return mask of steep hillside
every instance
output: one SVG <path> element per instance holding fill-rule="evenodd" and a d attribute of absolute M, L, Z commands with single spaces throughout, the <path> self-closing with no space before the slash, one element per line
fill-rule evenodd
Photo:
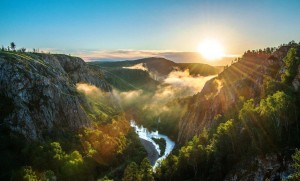
<path fill-rule="evenodd" d="M 216 77 L 207 82 L 201 92 L 185 100 L 187 108 L 179 123 L 178 141 L 181 146 L 178 151 L 163 161 L 158 171 L 160 180 L 299 180 L 299 167 L 300 153 L 299 149 L 300 145 L 300 122 L 299 118 L 300 98 L 299 86 L 300 64 L 300 44 L 291 41 L 288 45 L 283 45 L 276 49 L 267 48 L 263 50 L 253 51 L 246 51 L 243 57 L 228 67 Z"/>
<path fill-rule="evenodd" d="M 130 129 L 130 125 L 119 107 L 119 102 L 113 96 L 111 86 L 106 82 L 102 71 L 93 67 L 89 67 L 81 58 L 64 55 L 8 51 L 0 51 L 0 137 L 1 141 L 0 150 L 0 180 L 96 180 L 107 175 L 120 180 L 127 163 L 133 161 L 139 163 L 147 156 L 146 152 L 135 133 Z"/>
<path fill-rule="evenodd" d="M 182 143 L 190 139 L 195 135 L 199 134 L 204 128 L 209 128 L 213 123 L 215 116 L 219 115 L 223 115 L 228 112 L 239 111 L 234 108 L 240 103 L 240 98 L 247 100 L 251 98 L 259 98 L 262 93 L 263 89 L 264 77 L 269 76 L 279 81 L 284 69 L 283 64 L 284 66 L 283 60 L 291 46 L 283 46 L 272 54 L 266 54 L 264 53 L 256 55 L 243 56 L 243 58 L 226 69 L 215 78 L 207 82 L 201 92 L 191 98 L 188 110 L 182 119 L 179 124 L 179 134 L 178 141 Z"/>
<path fill-rule="evenodd" d="M 139 90 L 139 89 L 152 91 L 155 90 L 159 82 L 155 80 L 150 76 L 148 72 L 143 70 L 137 69 L 126 69 L 118 67 L 106 67 L 98 66 L 97 63 L 90 63 L 90 67 L 92 67 L 95 69 L 99 69 L 103 71 L 104 73 L 104 79 L 111 85 L 117 89 L 121 91 Z"/>
<path fill-rule="evenodd" d="M 81 104 L 84 101 L 76 91 L 76 83 L 81 82 L 95 85 L 105 91 L 110 91 L 111 87 L 104 81 L 102 72 L 93 70 L 89 68 L 82 59 L 64 55 L 57 55 L 34 53 L 4 52 L 0 52 L 0 91 L 1 101 L 0 106 L 2 111 L 0 118 L 1 124 L 6 124 L 12 129 L 22 134 L 29 139 L 40 139 L 54 131 L 62 130 L 75 130 L 90 123 L 87 115 Z"/>

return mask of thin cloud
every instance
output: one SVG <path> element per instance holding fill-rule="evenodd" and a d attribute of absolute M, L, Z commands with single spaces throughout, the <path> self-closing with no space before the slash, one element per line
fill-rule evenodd
<path fill-rule="evenodd" d="M 203 58 L 200 53 L 196 52 L 186 52 L 170 50 L 130 50 L 132 49 L 117 50 L 69 50 L 49 48 L 40 48 L 39 50 L 44 52 L 59 53 L 69 54 L 73 56 L 77 56 L 80 57 L 86 61 L 112 61 L 133 60 L 151 57 L 160 57 L 168 59 L 178 63 L 204 63 L 212 65 L 226 65 L 230 63 L 233 59 L 240 56 L 236 54 L 226 54 L 222 59 L 215 61 L 208 61 Z"/>
<path fill-rule="evenodd" d="M 239 57 L 240 55 L 231 54 L 227 54 L 222 58 L 220 60 L 214 61 L 208 61 L 203 58 L 200 53 L 196 52 L 184 52 L 167 50 L 163 51 L 157 50 L 120 50 L 116 51 L 92 51 L 87 54 L 83 54 L 77 55 L 88 61 L 113 61 L 132 60 L 150 57 L 160 57 L 168 59 L 178 63 L 204 63 L 212 65 L 226 65 L 232 61 L 235 57 Z"/>

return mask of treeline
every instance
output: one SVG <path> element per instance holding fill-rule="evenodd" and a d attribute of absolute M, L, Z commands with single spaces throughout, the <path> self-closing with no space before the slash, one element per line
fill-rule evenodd
<path fill-rule="evenodd" d="M 289 46 L 293 47 L 297 46 L 296 47 L 300 45 L 300 41 L 299 43 L 297 43 L 293 40 L 291 41 L 287 44 L 282 44 L 278 47 L 268 47 L 263 49 L 249 50 L 245 51 L 242 57 L 256 56 L 261 55 L 270 55 L 280 48 L 280 47 Z"/>
<path fill-rule="evenodd" d="M 253 50 L 248 50 L 244 52 L 243 57 L 252 56 L 256 56 L 262 54 L 271 54 L 277 50 L 277 48 L 275 47 L 266 47 L 268 48 Z"/>
<path fill-rule="evenodd" d="M 212 127 L 208 130 L 204 130 L 200 135 L 196 136 L 182 147 L 176 152 L 163 161 L 156 171 L 157 180 L 224 180 L 225 176 L 233 169 L 235 165 L 243 160 L 248 160 L 259 155 L 265 155 L 269 153 L 278 153 L 290 155 L 292 150 L 300 146 L 300 122 L 299 118 L 300 98 L 300 91 L 294 88 L 292 82 L 297 73 L 300 62 L 299 45 L 291 48 L 286 56 L 283 60 L 286 68 L 280 80 L 276 80 L 269 76 L 265 76 L 263 82 L 263 87 L 260 96 L 245 101 L 243 97 L 224 115 L 217 115 L 214 119 Z M 289 177 L 290 180 L 296 180 L 300 178 L 300 169 L 299 165 L 300 155 L 300 150 L 293 155 L 294 162 L 294 166 L 296 173 Z"/>
<path fill-rule="evenodd" d="M 277 50 L 282 47 L 288 46 L 291 47 L 296 47 L 300 45 L 300 41 L 299 43 L 297 43 L 293 40 L 286 44 L 281 44 L 280 46 L 276 47 L 268 47 L 263 49 L 249 50 L 245 51 L 241 57 L 238 57 L 236 58 L 231 61 L 231 64 L 227 65 L 224 66 L 223 70 L 225 70 L 235 63 L 236 63 L 244 59 L 245 58 L 251 58 L 264 57 L 269 56 Z"/>
<path fill-rule="evenodd" d="M 134 162 L 131 162 L 126 168 L 123 176 L 122 181 L 154 181 L 154 173 L 152 167 L 149 160 L 146 157 L 139 165 Z"/>
<path fill-rule="evenodd" d="M 23 47 L 18 49 L 15 47 L 17 47 L 15 43 L 13 42 L 11 42 L 9 46 L 5 47 L 2 45 L 2 48 L 1 46 L 0 51 L 7 51 L 20 52 L 24 52 L 28 51 L 27 49 Z M 31 52 L 36 53 L 43 53 L 45 52 L 41 51 L 37 48 L 33 48 Z M 50 53 L 49 51 L 48 53 Z"/>

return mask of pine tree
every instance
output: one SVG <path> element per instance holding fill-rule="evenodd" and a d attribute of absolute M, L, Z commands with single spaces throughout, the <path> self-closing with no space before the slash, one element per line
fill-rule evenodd
<path fill-rule="evenodd" d="M 13 51 L 15 51 L 16 46 L 14 42 L 12 42 L 11 41 L 10 46 Z"/>
<path fill-rule="evenodd" d="M 140 167 L 140 171 L 141 179 L 144 181 L 154 181 L 153 173 L 152 168 L 152 167 L 149 160 L 146 157 L 141 163 Z"/>
<path fill-rule="evenodd" d="M 122 181 L 141 181 L 141 176 L 140 178 L 138 166 L 135 162 L 131 162 L 126 168 L 124 172 L 123 178 Z"/>

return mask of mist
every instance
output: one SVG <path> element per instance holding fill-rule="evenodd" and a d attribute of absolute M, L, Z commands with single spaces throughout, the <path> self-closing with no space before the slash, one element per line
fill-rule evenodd
<path fill-rule="evenodd" d="M 148 70 L 144 65 L 143 63 L 139 63 L 141 64 L 137 64 L 129 67 L 121 67 L 124 69 L 136 69 L 145 71 L 149 71 Z"/>
<path fill-rule="evenodd" d="M 118 96 L 122 106 L 125 112 L 129 114 L 129 119 L 134 119 L 139 123 L 147 127 L 148 129 L 157 130 L 170 136 L 175 139 L 178 132 L 178 123 L 187 110 L 187 102 L 185 98 L 194 95 L 201 91 L 207 81 L 215 77 L 217 75 L 209 76 L 202 76 L 200 75 L 196 76 L 190 75 L 189 70 L 179 71 L 181 70 L 174 70 L 164 79 L 161 82 L 157 87 L 155 91 L 138 90 L 134 90 L 125 92 L 121 92 L 114 90 L 115 94 Z"/>
<path fill-rule="evenodd" d="M 97 87 L 96 86 L 84 83 L 77 83 L 76 86 L 77 91 L 78 91 L 85 94 L 86 95 L 96 98 L 99 97 L 97 98 L 101 97 L 105 95 L 104 92 L 103 92 Z"/>
<path fill-rule="evenodd" d="M 156 124 L 158 119 L 161 119 L 161 124 L 166 126 L 161 126 L 161 129 L 167 132 L 176 134 L 176 127 L 179 120 L 186 111 L 186 103 L 184 102 L 185 98 L 196 94 L 201 91 L 207 81 L 215 77 L 217 75 L 209 76 L 203 76 L 199 75 L 195 76 L 190 74 L 189 70 L 174 70 L 165 78 L 159 84 L 154 91 L 144 90 L 140 89 L 128 91 L 120 91 L 114 88 L 113 87 L 112 92 L 105 92 L 93 85 L 82 83 L 78 83 L 76 86 L 78 92 L 84 94 L 90 105 L 87 105 L 95 112 L 99 112 L 96 105 L 101 102 L 111 106 L 126 114 L 128 120 L 134 119 L 137 121 L 150 128 L 156 129 L 152 126 Z M 124 67 L 122 68 L 147 70 L 141 63 L 130 67 Z M 102 117 L 106 119 L 107 115 Z M 173 129 L 170 125 L 174 125 Z"/>
<path fill-rule="evenodd" d="M 180 98 L 190 96 L 197 93 L 201 91 L 207 81 L 215 77 L 217 75 L 209 76 L 202 76 L 198 75 L 198 76 L 191 76 L 188 69 L 184 71 L 172 71 L 165 80 L 164 80 L 162 85 L 161 85 L 156 93 L 156 95 L 160 98 L 170 97 L 171 98 Z"/>

